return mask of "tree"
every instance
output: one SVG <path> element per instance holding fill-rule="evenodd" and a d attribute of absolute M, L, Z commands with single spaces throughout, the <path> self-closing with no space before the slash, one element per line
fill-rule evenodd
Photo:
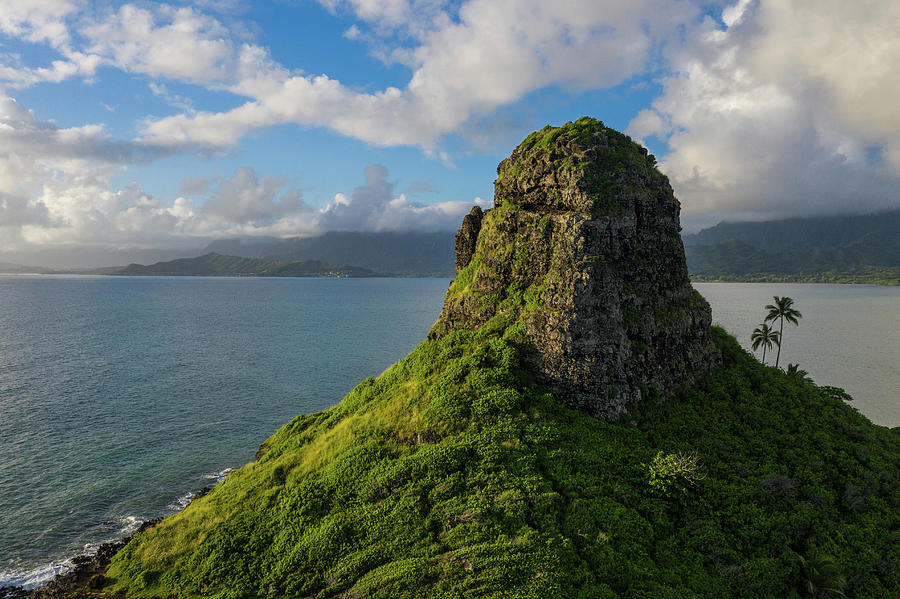
<path fill-rule="evenodd" d="M 755 352 L 761 345 L 763 349 L 762 363 L 765 364 L 766 349 L 770 349 L 775 345 L 780 345 L 780 333 L 771 328 L 765 323 L 761 323 L 753 332 L 751 338 L 752 348 Z"/>
<path fill-rule="evenodd" d="M 765 322 L 779 320 L 780 324 L 779 334 L 778 349 L 776 360 L 776 367 L 778 366 L 780 358 L 781 342 L 783 334 L 783 328 L 785 320 L 798 326 L 798 319 L 802 318 L 802 314 L 793 307 L 793 299 L 789 297 L 783 297 L 773 296 L 775 303 L 764 307 L 769 311 Z"/>
<path fill-rule="evenodd" d="M 812 382 L 812 380 L 809 376 L 807 371 L 803 369 L 800 369 L 798 364 L 789 364 L 786 372 L 787 376 L 788 376 L 802 382 Z"/>
<path fill-rule="evenodd" d="M 844 591 L 847 587 L 847 580 L 842 574 L 836 560 L 831 556 L 812 548 L 805 557 L 798 555 L 800 568 L 800 588 L 805 596 L 816 598 L 845 597 Z"/>

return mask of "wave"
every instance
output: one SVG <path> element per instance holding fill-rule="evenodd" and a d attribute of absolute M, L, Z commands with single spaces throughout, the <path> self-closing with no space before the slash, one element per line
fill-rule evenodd
<path fill-rule="evenodd" d="M 26 590 L 33 590 L 46 584 L 59 575 L 65 574 L 73 569 L 75 565 L 73 561 L 76 555 L 54 560 L 49 563 L 30 570 L 18 569 L 0 570 L 0 597 L 4 587 L 20 587 Z M 112 542 L 116 542 L 133 535 L 148 518 L 141 518 L 129 514 L 109 523 L 116 531 L 112 537 L 98 542 L 85 545 L 82 551 L 78 552 L 77 556 L 91 556 L 97 553 L 101 545 Z M 208 489 L 198 492 L 189 492 L 178 496 L 170 503 L 166 507 L 162 515 L 167 516 L 178 512 L 186 508 L 194 498 L 203 494 Z M 235 469 L 227 468 L 219 472 L 203 475 L 203 479 L 213 481 L 210 486 L 215 486 Z"/>

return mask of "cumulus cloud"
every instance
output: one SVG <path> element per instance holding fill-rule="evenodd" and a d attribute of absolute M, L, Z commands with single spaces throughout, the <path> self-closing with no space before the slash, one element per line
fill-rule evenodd
<path fill-rule="evenodd" d="M 46 42 L 57 48 L 63 47 L 69 42 L 70 36 L 65 20 L 69 15 L 76 11 L 83 2 L 76 0 L 4 0 L 3 9 L 0 13 L 0 31 L 8 35 L 21 38 L 31 42 Z"/>
<path fill-rule="evenodd" d="M 679 27 L 697 17 L 698 9 L 688 0 L 637 0 L 627 3 L 610 0 L 574 0 L 562 4 L 534 0 L 469 0 L 461 4 L 442 0 L 320 0 L 330 10 L 353 13 L 360 21 L 350 35 L 370 45 L 370 50 L 387 62 L 401 62 L 412 71 L 405 87 L 390 87 L 364 93 L 327 75 L 295 72 L 273 61 L 265 47 L 239 41 L 239 32 L 196 7 L 161 4 L 127 4 L 92 12 L 73 0 L 41 0 L 60 7 L 59 17 L 50 18 L 51 11 L 27 12 L 27 2 L 14 0 L 19 11 L 5 21 L 8 34 L 50 40 L 61 48 L 63 58 L 44 67 L 1 66 L 0 78 L 19 86 L 80 76 L 92 76 L 100 65 L 111 65 L 128 72 L 198 84 L 247 98 L 240 106 L 222 112 L 196 111 L 190 102 L 172 102 L 182 113 L 147 122 L 142 138 L 149 144 L 182 149 L 230 147 L 252 130 L 285 123 L 326 127 L 377 146 L 417 145 L 438 156 L 443 136 L 464 131 L 467 124 L 492 116 L 498 108 L 512 104 L 534 90 L 557 84 L 575 90 L 614 86 L 643 71 L 655 61 L 660 47 L 677 36 Z M 77 31 L 80 48 L 68 48 L 72 39 L 69 29 Z M 51 23 L 61 28 L 59 34 L 50 35 Z"/>
<path fill-rule="evenodd" d="M 163 4 L 149 9 L 125 3 L 115 11 L 93 19 L 81 28 L 81 33 L 91 41 L 87 50 L 124 70 L 150 76 L 168 78 L 200 83 L 210 83 L 233 80 L 240 64 L 242 48 L 230 39 L 228 30 L 216 19 L 188 7 L 175 7 Z"/>
<path fill-rule="evenodd" d="M 900 5 L 888 2 L 866 2 L 864 6 L 806 0 L 748 2 L 743 0 L 723 10 L 724 30 L 710 18 L 692 31 L 692 41 L 670 53 L 673 74 L 662 79 L 664 94 L 630 123 L 629 133 L 639 138 L 654 135 L 668 142 L 670 152 L 661 162 L 683 203 L 686 220 L 716 214 L 758 219 L 804 214 L 870 211 L 900 205 L 896 191 L 900 178 L 900 119 L 894 101 L 900 91 L 900 41 L 892 24 L 900 20 Z"/>
<path fill-rule="evenodd" d="M 411 47 L 398 45 L 384 59 L 402 62 L 414 72 L 405 88 L 390 87 L 371 93 L 359 92 L 326 75 L 294 74 L 255 51 L 246 50 L 253 68 L 235 69 L 235 79 L 226 88 L 251 100 L 229 111 L 174 115 L 149 123 L 144 132 L 145 139 L 159 145 L 233 146 L 242 135 L 264 126 L 287 123 L 322 126 L 375 145 L 417 145 L 434 151 L 444 135 L 455 132 L 473 119 L 482 118 L 540 88 L 559 84 L 574 90 L 611 87 L 648 68 L 661 44 L 677 35 L 678 27 L 695 18 L 698 10 L 691 2 L 639 0 L 627 3 L 609 1 L 577 0 L 562 4 L 528 0 L 471 0 L 460 6 L 454 19 L 441 2 L 394 1 L 386 3 L 355 0 L 348 2 L 324 2 L 332 8 L 352 10 L 362 19 L 383 28 L 413 27 L 415 43 Z M 424 8 L 443 17 L 427 19 L 431 25 L 423 29 L 414 24 Z"/>
<path fill-rule="evenodd" d="M 320 230 L 423 231 L 448 231 L 457 229 L 462 218 L 475 204 L 488 208 L 488 203 L 477 197 L 470 201 L 447 201 L 438 203 L 426 204 L 409 201 L 405 194 L 395 194 L 395 184 L 390 182 L 388 169 L 382 165 L 370 164 L 364 170 L 365 183 L 355 188 L 349 197 L 342 193 L 336 194 L 334 201 L 324 208 L 318 218 Z"/>
<path fill-rule="evenodd" d="M 252 226 L 263 226 L 276 222 L 285 216 L 308 210 L 306 206 L 300 199 L 300 191 L 293 187 L 285 189 L 287 181 L 281 178 L 265 176 L 260 179 L 253 168 L 241 167 L 236 170 L 232 179 L 220 182 L 211 199 L 204 204 L 204 213 L 217 221 L 233 223 L 247 223 Z"/>
<path fill-rule="evenodd" d="M 155 198 L 134 184 L 116 190 L 110 182 L 135 155 L 135 150 L 108 138 L 98 126 L 62 129 L 51 123 L 35 119 L 33 113 L 7 96 L 0 101 L 0 251 L 28 251 L 40 248 L 115 248 L 196 248 L 214 238 L 242 236 L 290 236 L 319 234 L 329 230 L 453 230 L 473 202 L 457 201 L 426 205 L 409 201 L 403 194 L 396 194 L 387 167 L 371 164 L 364 171 L 364 182 L 347 195 L 341 193 L 321 210 L 303 202 L 300 191 L 285 178 L 258 174 L 252 167 L 238 167 L 230 177 L 193 178 L 182 181 L 182 196 L 173 199 Z M 476 197 L 475 203 L 486 204 Z"/>

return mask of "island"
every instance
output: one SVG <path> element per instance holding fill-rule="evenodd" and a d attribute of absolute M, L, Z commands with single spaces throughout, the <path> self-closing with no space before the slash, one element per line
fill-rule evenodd
<path fill-rule="evenodd" d="M 596 119 L 584 117 L 561 127 L 547 127 L 528 136 L 498 168 L 493 210 L 472 209 L 456 237 L 457 271 L 438 320 L 420 346 L 376 378 L 366 378 L 333 408 L 298 416 L 262 443 L 254 459 L 180 512 L 136 534 L 124 547 L 36 593 L 37 597 L 318 597 L 415 598 L 430 597 L 613 598 L 900 597 L 900 430 L 873 425 L 835 390 L 762 364 L 711 322 L 709 306 L 691 287 L 679 230 L 679 203 L 647 150 Z"/>

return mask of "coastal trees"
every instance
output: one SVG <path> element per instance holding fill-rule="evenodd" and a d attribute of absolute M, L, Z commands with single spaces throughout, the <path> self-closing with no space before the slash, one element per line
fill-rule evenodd
<path fill-rule="evenodd" d="M 802 318 L 802 314 L 793 307 L 793 299 L 786 296 L 785 297 L 773 296 L 774 304 L 765 305 L 765 309 L 769 311 L 765 319 L 766 322 L 772 321 L 774 323 L 777 319 L 781 325 L 778 334 L 778 349 L 776 359 L 776 367 L 778 366 L 780 358 L 781 342 L 783 335 L 783 328 L 785 320 L 798 326 L 798 319 Z"/>
<path fill-rule="evenodd" d="M 780 345 L 780 333 L 771 328 L 766 323 L 762 323 L 754 330 L 751 336 L 752 348 L 755 352 L 761 345 L 763 348 L 762 362 L 765 364 L 766 349 L 770 349 L 775 345 Z"/>
<path fill-rule="evenodd" d="M 806 370 L 799 368 L 799 364 L 789 364 L 786 373 L 789 377 L 802 382 L 812 382 L 812 380 L 809 376 L 809 374 Z"/>

